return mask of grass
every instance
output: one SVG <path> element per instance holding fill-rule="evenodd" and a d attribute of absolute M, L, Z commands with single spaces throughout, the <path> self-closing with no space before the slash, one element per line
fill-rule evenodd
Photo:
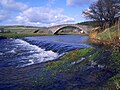
<path fill-rule="evenodd" d="M 86 48 L 84 49 L 71 51 L 67 53 L 67 54 L 60 58 L 63 60 L 73 60 L 71 61 L 76 60 L 77 60 L 83 56 L 84 56 L 89 53 L 94 49 L 92 48 Z"/>
<path fill-rule="evenodd" d="M 39 27 L 29 26 L 0 26 L 0 28 L 3 28 L 4 29 L 4 33 L 0 33 L 0 37 L 1 36 L 9 38 L 16 38 L 30 36 L 45 36 L 43 35 L 47 36 L 46 35 L 50 36 L 53 34 L 49 34 L 45 33 L 47 29 L 48 28 L 43 27 Z M 33 33 L 37 30 L 39 30 L 39 33 Z"/>
<path fill-rule="evenodd" d="M 120 37 L 120 35 L 117 33 L 120 33 L 120 31 L 118 31 L 118 26 L 116 25 L 114 26 L 113 26 L 109 28 L 108 28 L 104 31 L 100 33 L 98 33 L 96 38 L 98 38 L 102 40 L 113 39 Z"/>
<path fill-rule="evenodd" d="M 118 73 L 118 74 L 113 76 L 110 80 L 116 88 L 117 90 L 120 89 L 120 73 Z"/>
<path fill-rule="evenodd" d="M 116 68 L 116 70 L 117 74 L 110 78 L 107 84 L 109 85 L 110 83 L 110 87 L 114 87 L 115 90 L 119 90 L 120 88 L 120 53 L 117 51 L 112 51 L 111 58 L 112 64 L 111 62 L 112 66 L 110 67 L 115 68 Z"/>
<path fill-rule="evenodd" d="M 118 27 L 120 25 L 116 25 L 114 26 L 113 26 L 109 28 L 108 28 L 102 32 L 99 32 L 99 33 L 96 31 L 91 32 L 89 36 L 90 36 L 91 40 L 90 38 L 92 44 L 94 44 L 100 47 L 110 50 L 116 50 L 120 51 L 119 47 L 120 49 L 120 31 L 117 30 L 120 30 Z"/>
<path fill-rule="evenodd" d="M 69 72 L 69 70 L 70 70 L 75 67 L 70 65 L 75 61 L 76 62 L 80 59 L 88 54 L 94 50 L 94 48 L 86 48 L 84 49 L 78 50 L 74 50 L 67 53 L 58 60 L 53 62 L 48 62 L 46 65 L 45 71 L 50 72 L 53 74 L 51 75 L 56 75 L 58 73 Z M 84 66 L 83 63 L 82 66 Z"/>
<path fill-rule="evenodd" d="M 118 70 L 118 69 L 120 66 L 120 56 L 119 52 L 115 51 L 111 52 L 110 54 L 111 60 L 109 60 L 105 63 L 102 58 L 106 55 L 102 50 L 97 50 L 97 51 L 93 48 L 84 48 L 86 49 L 74 50 L 67 53 L 63 56 L 57 60 L 55 61 L 51 61 L 46 63 L 42 73 L 39 77 L 34 77 L 33 80 L 33 84 L 34 86 L 38 86 L 41 85 L 46 86 L 51 84 L 51 85 L 57 81 L 55 80 L 67 81 L 67 83 L 71 83 L 68 81 L 70 80 L 74 77 L 78 75 L 78 76 L 86 70 L 88 70 L 87 67 L 91 65 L 91 61 L 95 61 L 98 65 L 105 65 L 106 66 L 102 69 L 101 67 L 102 73 L 101 71 L 97 73 L 91 72 L 93 73 L 89 73 L 91 78 L 93 78 L 97 79 L 101 78 L 101 75 L 105 75 L 104 71 L 108 70 L 108 73 L 105 74 L 110 74 L 109 73 L 109 70 L 112 71 L 111 68 L 115 68 L 113 67 L 114 65 L 116 69 L 117 67 L 117 71 L 119 71 L 120 71 L 120 69 Z M 105 81 L 105 85 L 101 86 L 100 85 L 100 90 L 115 90 L 112 88 L 117 87 L 115 88 L 119 87 L 120 83 L 120 73 L 116 74 L 118 75 L 112 75 L 114 76 L 110 78 L 108 83 L 110 84 L 108 85 L 107 86 Z M 84 60 L 78 63 L 75 62 L 77 62 L 80 60 L 82 59 L 80 58 L 85 58 Z M 113 61 L 110 63 L 109 62 L 109 61 Z M 72 64 L 74 62 L 76 63 L 74 64 Z M 112 67 L 111 65 L 112 63 L 113 65 Z M 74 82 L 77 81 L 76 79 Z M 72 85 L 67 85 L 69 86 L 73 85 L 71 84 Z M 96 68 L 97 66 L 97 65 L 95 66 Z M 88 77 L 86 76 L 85 76 L 86 78 Z M 107 63 L 108 63 L 110 64 L 106 64 Z M 111 81 L 112 83 L 109 82 Z M 90 88 L 89 86 L 88 88 Z M 91 90 L 93 90 L 92 88 Z M 110 66 L 110 69 L 109 67 Z"/>
<path fill-rule="evenodd" d="M 54 76 L 58 73 L 56 72 L 62 72 L 63 70 L 63 66 L 67 64 L 68 63 L 66 63 L 63 61 L 57 61 L 53 62 L 49 62 L 46 66 L 46 69 L 44 70 L 49 71 L 50 71 L 53 76 Z"/>
<path fill-rule="evenodd" d="M 4 30 L 4 32 L 8 32 L 8 31 L 12 33 L 25 33 L 34 32 L 36 30 L 41 29 L 43 29 L 39 27 L 25 26 L 0 26 L 0 28 L 3 28 Z"/>
<path fill-rule="evenodd" d="M 120 71 L 120 53 L 118 52 L 113 51 L 111 57 L 112 62 L 113 60 L 113 66 L 117 68 L 117 69 L 115 70 Z"/>
<path fill-rule="evenodd" d="M 117 37 L 116 32 L 111 32 L 109 35 L 109 32 L 106 32 L 98 34 L 98 36 L 97 37 L 103 40 L 110 39 L 110 38 L 113 39 L 117 38 L 118 36 Z"/>
<path fill-rule="evenodd" d="M 0 37 L 1 36 L 8 38 L 18 38 L 22 37 L 35 36 L 51 36 L 53 34 L 46 34 L 34 33 L 22 33 L 18 34 L 10 33 L 0 33 Z"/>
<path fill-rule="evenodd" d="M 91 55 L 90 56 L 88 59 L 88 60 L 93 61 L 100 57 L 100 53 L 99 52 L 95 52 L 97 53 L 94 53 Z"/>

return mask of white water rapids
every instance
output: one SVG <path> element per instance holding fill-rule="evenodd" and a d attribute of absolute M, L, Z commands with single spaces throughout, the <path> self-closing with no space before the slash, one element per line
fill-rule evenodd
<path fill-rule="evenodd" d="M 11 59 L 13 59 L 6 64 L 10 65 L 15 64 L 16 60 L 18 64 L 17 67 L 22 67 L 34 64 L 48 61 L 53 60 L 59 57 L 59 54 L 54 52 L 50 50 L 49 51 L 45 51 L 45 49 L 41 49 L 41 48 L 35 45 L 33 45 L 27 42 L 20 39 L 15 39 L 13 43 L 13 41 L 11 41 L 11 44 L 14 44 L 12 45 L 8 45 L 11 46 L 15 45 L 14 46 L 16 47 L 12 48 L 14 47 L 8 47 L 6 48 L 6 52 L 2 53 L 3 52 L 0 52 L 0 56 L 4 56 L 3 57 L 5 56 L 7 59 L 7 56 L 10 60 L 9 56 L 10 57 L 12 57 Z M 17 60 L 16 57 L 13 56 L 17 56 Z"/>
<path fill-rule="evenodd" d="M 62 55 L 72 50 L 84 48 L 86 48 L 90 46 L 87 44 L 81 43 L 86 41 L 90 38 L 88 36 L 78 35 L 58 35 L 56 36 L 49 36 L 31 37 L 26 37 L 19 39 L 8 39 L 0 40 L 0 67 L 10 67 L 8 66 L 17 67 L 23 67 L 43 62 L 54 60 L 58 58 Z"/>

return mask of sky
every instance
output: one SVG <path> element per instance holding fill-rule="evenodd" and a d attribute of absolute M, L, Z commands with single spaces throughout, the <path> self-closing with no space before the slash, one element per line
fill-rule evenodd
<path fill-rule="evenodd" d="M 91 4 L 97 0 L 0 0 L 0 26 L 7 25 L 21 25 L 36 26 L 45 27 L 57 25 L 62 24 L 72 24 L 82 22 L 88 20 L 83 16 L 82 12 L 87 9 L 88 9 Z"/>

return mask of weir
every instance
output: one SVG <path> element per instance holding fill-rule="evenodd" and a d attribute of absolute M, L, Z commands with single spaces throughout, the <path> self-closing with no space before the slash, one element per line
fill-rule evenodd
<path fill-rule="evenodd" d="M 8 66 L 17 67 L 23 67 L 28 66 L 34 64 L 40 63 L 57 59 L 58 58 L 62 55 L 69 51 L 77 49 L 85 48 L 90 47 L 90 45 L 81 43 L 83 42 L 87 40 L 88 40 L 88 36 L 76 35 L 59 35 L 55 36 L 50 36 L 32 37 L 27 37 L 19 39 L 9 39 L 1 40 L 0 51 L 0 67 L 10 67 Z M 79 41 L 78 39 L 79 37 Z"/>

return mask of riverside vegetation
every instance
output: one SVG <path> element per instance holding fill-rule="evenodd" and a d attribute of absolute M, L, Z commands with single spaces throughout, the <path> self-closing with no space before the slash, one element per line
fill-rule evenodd
<path fill-rule="evenodd" d="M 16 71 L 15 75 L 13 75 L 7 74 L 7 80 L 9 80 L 12 84 L 16 80 L 18 81 L 17 85 L 13 85 L 13 86 L 16 90 L 19 86 L 19 89 L 23 90 L 24 89 L 32 89 L 36 90 L 38 89 L 49 90 L 53 89 L 60 90 L 119 90 L 120 88 L 120 22 L 119 15 L 117 18 L 115 17 L 120 11 L 120 9 L 119 0 L 98 0 L 97 2 L 92 4 L 88 10 L 89 11 L 84 11 L 85 16 L 97 21 L 92 24 L 91 22 L 89 23 L 81 23 L 84 24 L 89 24 L 95 27 L 95 29 L 89 34 L 90 36 L 93 47 L 88 48 L 78 49 L 65 53 L 64 55 L 60 57 L 56 60 L 30 66 L 23 68 L 18 69 L 14 68 L 6 70 L 7 71 L 11 71 L 11 73 Z M 26 29 L 24 28 L 26 27 L 16 27 L 20 29 L 18 29 L 9 27 L 1 27 L 3 28 L 7 28 L 5 32 L 0 34 L 0 36 L 11 38 L 9 37 L 19 38 L 17 37 L 31 36 L 46 35 L 41 31 L 39 32 L 43 34 L 35 33 L 33 33 L 37 30 L 41 28 L 35 27 L 36 28 L 30 27 Z M 115 24 L 115 19 L 118 19 L 118 20 L 117 24 Z M 46 30 L 46 28 L 42 28 L 42 30 Z M 22 76 L 23 78 L 20 77 Z"/>
<path fill-rule="evenodd" d="M 38 70 L 35 69 L 35 73 L 38 72 L 41 74 L 37 75 L 30 77 L 30 81 L 24 81 L 20 80 L 19 87 L 24 90 L 23 86 L 26 85 L 28 86 L 24 86 L 28 89 L 33 88 L 39 89 L 37 88 L 50 89 L 54 88 L 61 89 L 76 89 L 91 90 L 89 89 L 96 90 L 116 90 L 120 88 L 120 55 L 119 50 L 120 46 L 119 37 L 119 33 L 120 33 L 118 25 L 116 25 L 109 28 L 107 28 L 102 32 L 98 32 L 96 31 L 98 28 L 95 28 L 96 30 L 93 30 L 94 31 L 90 33 L 91 43 L 96 46 L 100 46 L 95 48 L 94 47 L 90 48 L 80 49 L 81 50 L 78 49 L 68 52 L 56 60 L 43 63 L 42 68 Z M 32 33 L 37 29 L 30 29 L 26 30 L 22 29 L 18 29 L 21 27 L 17 28 L 16 29 L 18 33 L 15 33 L 15 30 L 9 29 L 10 31 L 10 33 L 0 33 L 0 37 L 1 36 L 9 38 L 16 38 L 30 36 L 34 36 L 49 35 L 51 34 L 37 33 Z"/>
<path fill-rule="evenodd" d="M 47 36 L 45 35 L 51 36 L 52 34 L 45 33 L 47 32 L 47 31 L 46 27 L 40 27 L 26 26 L 0 26 L 0 36 L 8 38 L 17 38 L 21 37 L 34 36 Z M 35 32 L 38 31 L 38 33 Z"/>
<path fill-rule="evenodd" d="M 92 47 L 91 48 L 87 48 L 78 50 L 78 49 L 71 51 L 67 53 L 58 59 L 54 61 L 50 61 L 45 63 L 41 65 L 43 67 L 38 70 L 37 68 L 37 72 L 41 73 L 38 76 L 38 74 L 30 78 L 29 84 L 27 81 L 28 88 L 26 85 L 27 90 L 29 88 L 39 89 L 37 88 L 46 89 L 54 89 L 52 88 L 59 89 L 63 89 L 70 90 L 74 88 L 74 90 L 79 90 L 77 89 L 84 90 L 118 90 L 116 89 L 120 88 L 120 82 L 119 77 L 120 79 L 120 72 L 119 74 L 120 68 L 120 55 L 119 53 L 115 51 L 111 51 L 99 49 L 96 49 Z M 25 84 L 19 83 L 23 86 L 18 86 L 22 89 Z M 36 67 L 34 70 L 35 70 L 36 73 Z"/>
<path fill-rule="evenodd" d="M 24 90 L 23 85 L 28 85 L 24 87 L 28 88 L 26 89 L 34 88 L 39 89 L 37 88 L 50 89 L 54 88 L 61 89 L 76 89 L 91 90 L 89 89 L 96 90 L 116 90 L 120 88 L 120 62 L 119 43 L 119 36 L 118 25 L 116 25 L 109 28 L 106 28 L 103 32 L 99 32 L 99 34 L 96 30 L 90 33 L 91 43 L 96 46 L 100 46 L 95 48 L 94 47 L 82 49 L 78 49 L 68 52 L 56 60 L 47 62 L 42 64 L 43 67 L 40 69 L 36 71 L 36 69 L 35 68 L 35 73 L 38 72 L 41 74 L 31 77 L 30 76 L 30 81 L 24 81 L 20 80 L 19 87 Z M 25 33 L 21 32 L 23 33 L 2 33 L 0 34 L 1 36 L 11 38 L 11 37 L 16 38 L 28 36 L 36 36 L 43 35 L 47 35 L 49 34 L 30 33 Z"/>
<path fill-rule="evenodd" d="M 107 28 L 101 32 L 96 31 L 100 28 L 96 28 L 93 30 L 94 31 L 90 33 L 91 41 L 91 42 L 93 45 L 97 45 L 99 47 L 103 49 L 108 50 L 112 53 L 111 54 L 109 57 L 110 62 L 108 63 L 112 62 L 109 66 L 109 67 L 114 68 L 116 68 L 117 74 L 113 75 L 109 80 L 107 83 L 109 84 L 107 85 L 113 85 L 111 86 L 115 85 L 114 86 L 113 90 L 115 89 L 116 90 L 120 89 L 120 71 L 119 73 L 120 69 L 120 23 L 118 23 L 110 27 L 106 26 L 108 27 L 104 27 Z"/>
<path fill-rule="evenodd" d="M 60 89 L 76 89 L 91 90 L 89 89 L 96 90 L 116 90 L 120 88 L 120 55 L 118 46 L 116 50 L 115 48 L 107 49 L 108 45 L 110 48 L 113 40 L 118 42 L 118 27 L 117 25 L 106 29 L 105 31 L 101 32 L 96 34 L 96 31 L 92 32 L 90 35 L 90 36 L 94 42 L 92 41 L 93 46 L 96 45 L 101 47 L 94 48 L 94 47 L 82 49 L 78 49 L 68 52 L 56 60 L 47 62 L 42 64 L 42 68 L 39 69 L 39 70 L 35 68 L 35 73 L 38 72 L 41 74 L 37 75 L 30 77 L 30 81 L 24 81 L 20 80 L 19 87 L 22 89 L 28 88 L 27 89 L 33 88 L 38 89 L 38 88 L 49 89 L 55 88 Z M 22 33 L 18 34 L 12 33 L 1 33 L 1 36 L 10 37 L 15 37 L 13 38 L 28 36 L 44 35 L 45 34 L 33 33 L 26 34 Z M 113 45 L 115 47 L 116 47 L 114 43 Z M 110 42 L 112 42 L 111 43 L 107 43 Z M 107 47 L 104 46 L 107 45 Z M 25 87 L 23 86 L 26 85 Z M 93 37 L 94 35 L 94 39 Z"/>

